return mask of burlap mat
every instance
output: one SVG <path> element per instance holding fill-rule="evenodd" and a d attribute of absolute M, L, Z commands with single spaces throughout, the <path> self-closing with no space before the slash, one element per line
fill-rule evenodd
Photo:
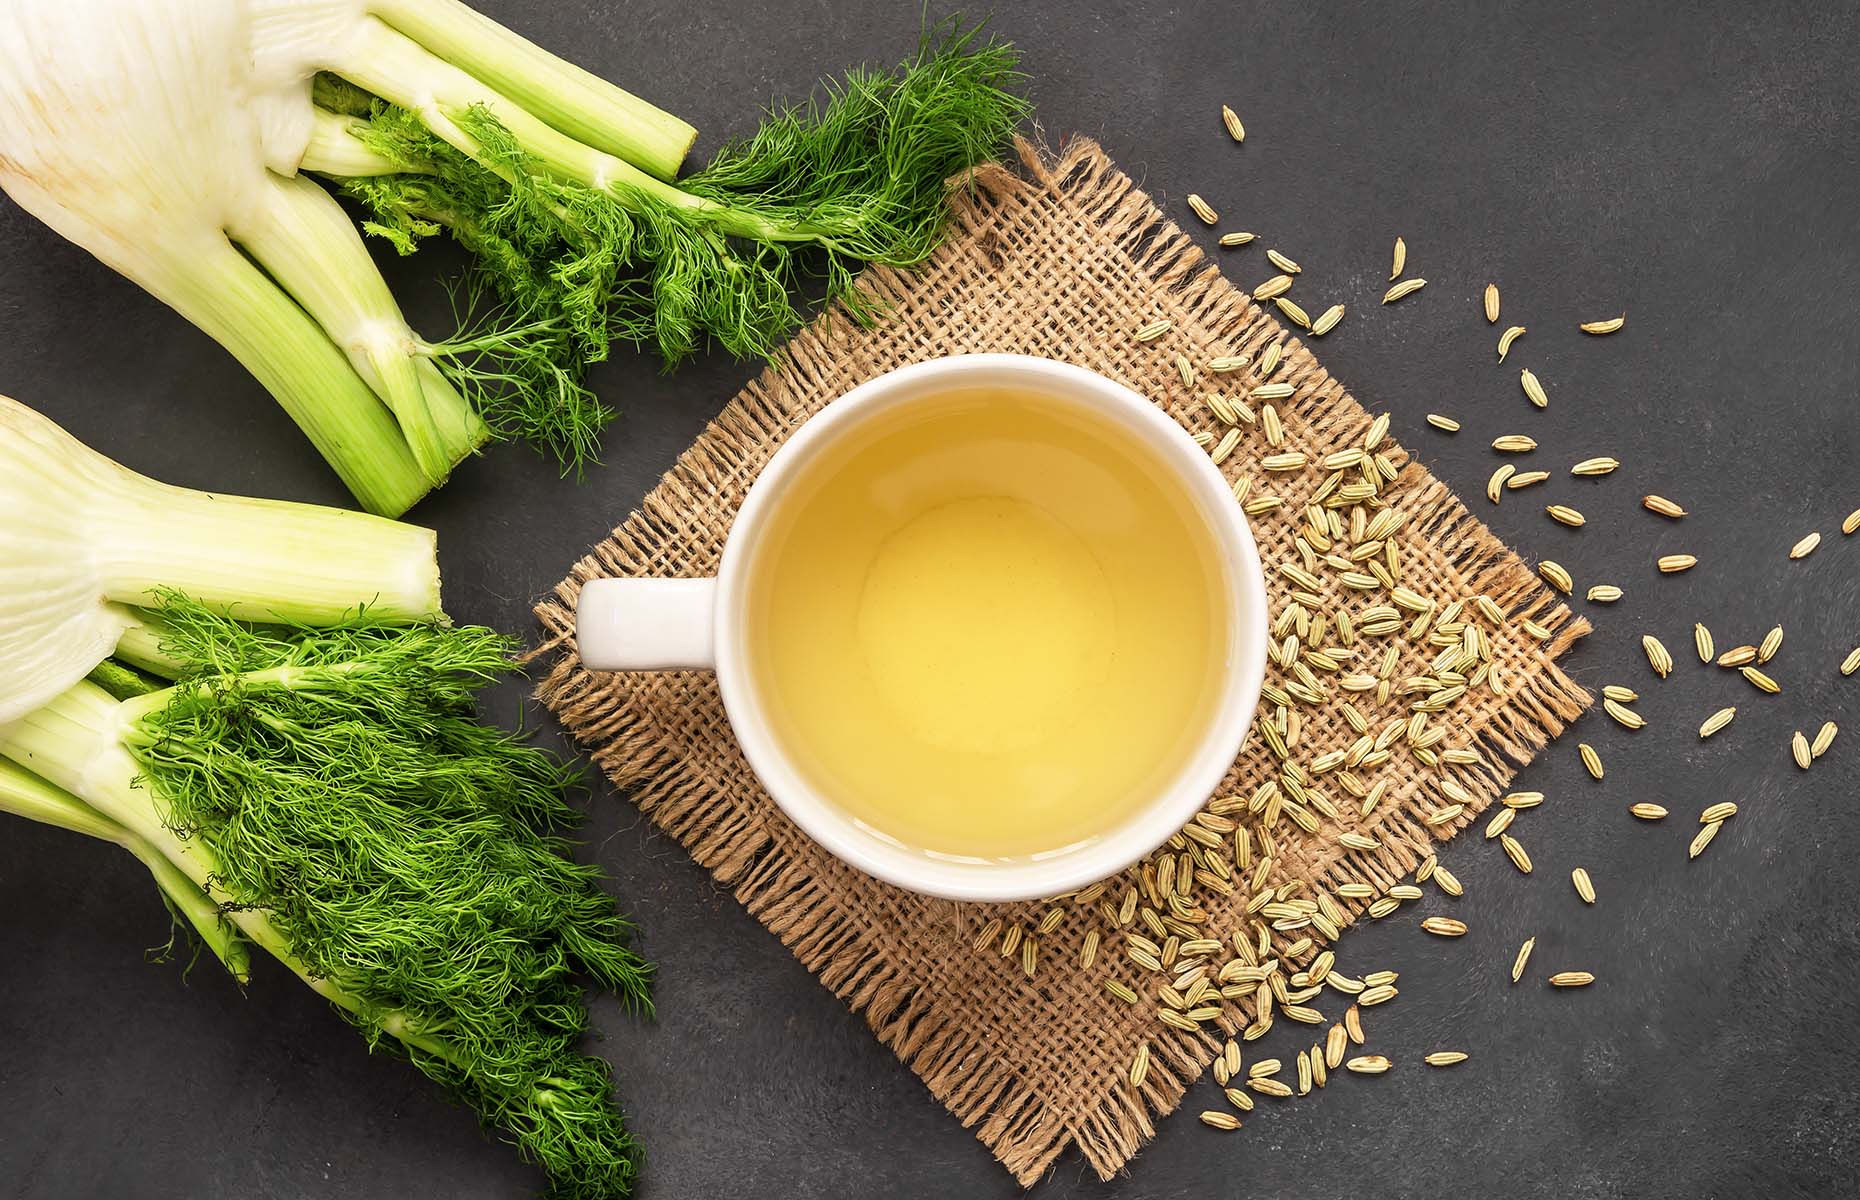
<path fill-rule="evenodd" d="M 1230 478 L 1252 477 L 1252 497 L 1278 495 L 1284 506 L 1252 517 L 1277 616 L 1300 586 L 1275 568 L 1300 562 L 1305 503 L 1327 478 L 1321 459 L 1363 445 L 1371 418 L 1286 330 L 1222 277 L 1093 142 L 1075 141 L 1055 160 L 1022 145 L 1024 175 L 993 166 L 956 197 L 952 239 L 921 272 L 870 271 L 866 283 L 894 312 L 875 330 L 828 315 L 794 340 L 785 363 L 751 383 L 718 417 L 633 514 L 536 609 L 557 656 L 538 691 L 596 762 L 868 1024 L 1023 1184 L 1031 1184 L 1072 1144 L 1106 1178 L 1131 1158 L 1212 1058 L 1223 1035 L 1256 1019 L 1251 998 L 1231 1003 L 1200 1033 L 1158 1023 L 1157 976 L 1134 965 L 1111 913 L 1132 875 L 1083 904 L 957 905 L 895 890 L 837 862 L 805 837 L 772 805 L 738 752 L 709 674 L 593 674 L 582 670 L 572 650 L 573 609 L 580 584 L 602 576 L 700 576 L 712 573 L 744 491 L 782 440 L 810 415 L 857 384 L 903 363 L 963 352 L 1018 351 L 1082 364 L 1153 398 L 1193 431 L 1221 431 L 1200 392 L 1242 396 L 1259 381 L 1249 371 L 1201 376 L 1193 390 L 1178 376 L 1177 353 L 1197 364 L 1283 342 L 1284 361 L 1272 378 L 1296 385 L 1292 397 L 1275 402 L 1285 430 L 1281 448 L 1307 454 L 1309 470 L 1268 473 L 1259 460 L 1275 451 L 1255 423 L 1223 466 Z M 1281 817 L 1267 887 L 1301 878 L 1308 898 L 1354 882 L 1380 895 L 1501 792 L 1510 776 L 1590 701 L 1553 662 L 1586 628 L 1444 487 L 1387 440 L 1376 447 L 1398 474 L 1379 496 L 1407 517 L 1395 535 L 1404 584 L 1441 605 L 1466 600 L 1456 624 L 1480 624 L 1471 598 L 1482 593 L 1504 609 L 1506 621 L 1484 625 L 1493 667 L 1435 722 L 1453 731 L 1443 745 L 1477 749 L 1479 763 L 1429 762 L 1410 752 L 1354 769 L 1353 784 L 1389 783 L 1372 817 L 1359 820 L 1359 799 L 1329 784 L 1303 810 L 1315 834 Z M 1411 712 L 1401 684 L 1441 652 L 1409 629 L 1357 640 L 1368 652 L 1343 672 L 1377 672 L 1386 644 L 1402 646 L 1385 701 L 1320 677 L 1322 703 L 1293 702 L 1300 726 L 1289 756 L 1305 766 L 1361 741 L 1343 706 L 1353 701 L 1375 732 Z M 1213 937 L 1262 929 L 1243 910 L 1254 887 L 1247 871 L 1227 895 L 1203 886 L 1194 895 Z M 1257 731 L 1219 795 L 1246 797 L 1287 771 Z M 1352 612 L 1390 603 L 1389 592 L 1345 590 L 1336 565 L 1317 564 L 1324 604 Z M 1041 945 L 1031 976 L 1019 955 L 970 944 L 992 919 Z M 1139 1091 L 1124 1082 L 1135 1049 L 1147 1039 L 1154 1059 Z M 1105 938 L 1091 970 L 1079 967 L 1081 944 L 1092 928 Z M 1375 836 L 1379 849 L 1352 852 L 1335 841 L 1344 830 Z M 1145 996 L 1133 1006 L 1104 991 L 1105 978 L 1121 980 Z M 1301 936 L 1324 940 L 1310 927 L 1272 934 L 1275 955 Z M 1132 332 L 1164 317 L 1175 329 L 1147 344 Z M 1423 825 L 1452 801 L 1465 805 L 1456 820 Z M 1274 665 L 1268 682 L 1283 688 L 1301 677 Z M 1369 901 L 1337 901 L 1350 918 Z"/>

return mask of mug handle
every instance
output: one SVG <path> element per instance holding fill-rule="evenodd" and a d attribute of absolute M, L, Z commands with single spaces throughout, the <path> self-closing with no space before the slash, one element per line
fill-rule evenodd
<path fill-rule="evenodd" d="M 717 579 L 635 578 L 605 578 L 588 581 L 580 591 L 576 612 L 576 641 L 583 667 L 597 671 L 713 670 L 716 666 L 714 624 Z"/>

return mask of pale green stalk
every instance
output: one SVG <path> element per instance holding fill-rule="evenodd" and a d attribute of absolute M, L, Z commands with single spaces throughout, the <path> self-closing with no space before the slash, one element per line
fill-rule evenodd
<path fill-rule="evenodd" d="M 360 135 L 367 123 L 359 118 L 334 112 L 320 106 L 314 106 L 310 138 L 300 164 L 302 170 L 345 178 L 361 178 L 412 172 L 411 165 L 377 152 L 366 145 Z"/>
<path fill-rule="evenodd" d="M 222 236 L 214 235 L 183 255 L 185 267 L 167 272 L 164 278 L 141 277 L 144 286 L 232 353 L 280 403 L 368 512 L 396 517 L 420 499 L 431 486 L 391 415 L 314 319 Z"/>
<path fill-rule="evenodd" d="M 624 159 L 660 179 L 674 179 L 697 134 L 689 123 L 544 50 L 458 0 L 375 0 L 368 6 L 383 21 L 447 62 L 455 64 L 555 127 L 593 147 Z"/>
<path fill-rule="evenodd" d="M 420 467 L 434 486 L 442 485 L 455 464 L 488 439 L 489 431 L 458 392 L 436 371 L 420 372 L 422 340 L 414 333 L 369 256 L 352 221 L 328 192 L 302 177 L 269 179 L 258 209 L 243 215 L 232 233 L 236 240 L 309 312 L 366 383 L 393 414 Z"/>
<path fill-rule="evenodd" d="M 164 640 L 168 635 L 167 626 L 156 617 L 140 609 L 128 609 L 127 623 L 115 647 L 114 657 L 137 668 L 165 679 L 176 679 L 185 667 L 184 661 L 163 649 Z"/>
<path fill-rule="evenodd" d="M 120 602 L 154 604 L 168 588 L 181 590 L 194 599 L 248 621 L 317 624 L 337 623 L 363 607 L 384 620 L 419 620 L 441 611 L 433 530 L 345 510 L 193 491 L 139 478 L 137 491 L 103 499 L 97 519 L 109 521 L 108 538 L 89 548 L 104 594 Z"/>
<path fill-rule="evenodd" d="M 432 132 L 469 156 L 479 157 L 479 143 L 460 126 L 460 120 L 478 106 L 490 111 L 543 167 L 556 174 L 602 188 L 617 185 L 634 188 L 674 207 L 701 209 L 720 207 L 686 193 L 613 154 L 584 143 L 556 129 L 511 98 L 493 92 L 476 79 L 380 21 L 365 21 L 349 53 L 330 70 L 369 92 L 420 115 Z"/>

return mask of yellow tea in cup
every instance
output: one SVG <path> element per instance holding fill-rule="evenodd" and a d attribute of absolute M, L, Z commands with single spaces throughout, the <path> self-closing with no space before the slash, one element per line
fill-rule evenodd
<path fill-rule="evenodd" d="M 1025 392 L 972 388 L 876 415 L 801 465 L 754 548 L 747 574 L 744 635 L 751 681 L 774 734 L 810 786 L 876 835 L 932 855 L 987 859 L 1036 857 L 1089 843 L 1154 798 L 1200 741 L 1220 698 L 1229 652 L 1228 589 L 1213 534 L 1157 453 L 1080 406 Z"/>

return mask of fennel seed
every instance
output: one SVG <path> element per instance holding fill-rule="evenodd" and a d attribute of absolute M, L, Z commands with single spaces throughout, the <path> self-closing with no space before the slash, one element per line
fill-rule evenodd
<path fill-rule="evenodd" d="M 1860 670 L 1860 646 L 1856 646 L 1843 661 L 1840 665 L 1840 673 L 1844 676 L 1851 676 Z"/>
<path fill-rule="evenodd" d="M 1587 599 L 1592 602 L 1599 603 L 1612 603 L 1621 599 L 1624 593 L 1618 586 L 1606 584 L 1598 584 L 1590 587 L 1587 592 Z"/>
<path fill-rule="evenodd" d="M 1585 868 L 1578 867 L 1572 870 L 1572 883 L 1579 896 L 1585 904 L 1593 905 L 1596 900 L 1596 893 L 1591 879 Z"/>
<path fill-rule="evenodd" d="M 1769 694 L 1778 694 L 1781 690 L 1780 685 L 1764 672 L 1755 667 L 1748 666 L 1741 668 L 1741 673 L 1747 681 L 1759 690 Z"/>
<path fill-rule="evenodd" d="M 1709 824 L 1720 823 L 1736 815 L 1738 811 L 1738 807 L 1735 802 L 1723 801 L 1708 806 L 1700 812 L 1699 820 L 1701 824 Z"/>
<path fill-rule="evenodd" d="M 1520 980 L 1524 972 L 1535 945 L 1535 935 L 1526 939 L 1521 945 L 1515 957 L 1511 973 L 1511 979 L 1514 984 Z"/>
<path fill-rule="evenodd" d="M 1275 298 L 1289 290 L 1294 282 L 1292 276 L 1285 274 L 1280 274 L 1272 277 L 1255 288 L 1253 292 L 1253 297 L 1257 302 Z"/>
<path fill-rule="evenodd" d="M 1565 568 L 1553 560 L 1543 560 L 1538 567 L 1539 574 L 1559 592 L 1565 595 L 1571 594 L 1573 590 L 1573 579 Z"/>
<path fill-rule="evenodd" d="M 1522 389 L 1529 400 L 1536 408 L 1543 409 L 1547 407 L 1547 395 L 1541 383 L 1533 372 L 1527 368 L 1521 371 L 1520 381 Z"/>
<path fill-rule="evenodd" d="M 1850 535 L 1860 532 L 1860 509 L 1856 509 L 1845 518 L 1841 525 L 1843 535 Z"/>
<path fill-rule="evenodd" d="M 1696 859 L 1706 848 L 1715 837 L 1718 831 L 1723 826 L 1723 821 L 1716 821 L 1704 825 L 1689 845 L 1688 852 L 1688 859 Z"/>
<path fill-rule="evenodd" d="M 1728 706 L 1716 711 L 1701 724 L 1698 735 L 1702 739 L 1708 738 L 1720 731 L 1730 724 L 1735 717 L 1737 711 L 1735 706 Z"/>
<path fill-rule="evenodd" d="M 1604 335 L 1613 333 L 1621 329 L 1625 322 L 1625 314 L 1613 318 L 1599 321 L 1585 322 L 1579 325 L 1581 331 L 1593 335 Z"/>
<path fill-rule="evenodd" d="M 1497 346 L 1498 362 L 1503 363 L 1513 343 L 1527 332 L 1526 327 L 1520 325 L 1507 328 L 1500 336 Z"/>
<path fill-rule="evenodd" d="M 1165 318 L 1152 322 L 1141 327 L 1133 335 L 1138 342 L 1148 342 L 1156 339 L 1174 328 L 1173 320 Z"/>
<path fill-rule="evenodd" d="M 1798 560 L 1804 558 L 1814 551 L 1819 545 L 1821 540 L 1821 534 L 1817 531 L 1808 534 L 1793 545 L 1787 555 L 1792 560 Z"/>
<path fill-rule="evenodd" d="M 1238 1130 L 1241 1126 L 1239 1119 L 1228 1113 L 1215 1110 L 1204 1110 L 1199 1115 L 1199 1120 L 1205 1125 L 1225 1131 Z"/>
<path fill-rule="evenodd" d="M 1501 834 L 1499 839 L 1501 847 L 1506 855 L 1521 873 L 1530 874 L 1532 870 L 1532 861 L 1520 842 L 1508 834 Z M 1507 812 L 1516 812 L 1508 809 Z"/>
<path fill-rule="evenodd" d="M 1571 475 L 1589 477 L 1609 474 L 1618 469 L 1620 465 L 1618 460 L 1609 456 L 1599 456 L 1580 461 L 1571 468 Z"/>
<path fill-rule="evenodd" d="M 1450 417 L 1441 414 L 1429 413 L 1426 417 L 1427 423 L 1437 429 L 1450 433 L 1458 432 L 1461 427 L 1460 422 Z"/>
<path fill-rule="evenodd" d="M 1595 976 L 1591 972 L 1577 970 L 1559 972 L 1550 976 L 1548 981 L 1552 986 L 1561 988 L 1587 986 L 1595 982 Z"/>
<path fill-rule="evenodd" d="M 1489 479 L 1485 489 L 1489 501 L 1495 504 L 1499 503 L 1503 487 L 1516 472 L 1516 466 L 1510 463 L 1505 463 L 1495 470 Z"/>
<path fill-rule="evenodd" d="M 1345 1064 L 1346 1069 L 1354 1073 L 1378 1075 L 1385 1073 L 1393 1066 L 1387 1057 L 1379 1055 L 1365 1055 L 1351 1058 Z"/>
<path fill-rule="evenodd" d="M 1604 699 L 1603 706 L 1606 713 L 1622 726 L 1631 730 L 1639 730 L 1645 726 L 1645 719 L 1635 711 L 1613 700 Z"/>
<path fill-rule="evenodd" d="M 1323 336 L 1333 330 L 1340 322 L 1345 314 L 1346 308 L 1342 303 L 1331 306 L 1312 322 L 1310 332 L 1314 337 Z"/>
<path fill-rule="evenodd" d="M 1663 679 L 1669 676 L 1675 664 L 1670 653 L 1658 638 L 1649 634 L 1642 637 L 1642 645 L 1649 663 L 1656 675 Z"/>
<path fill-rule="evenodd" d="M 1466 1061 L 1469 1057 L 1465 1052 L 1455 1051 L 1435 1051 L 1424 1056 L 1424 1061 L 1427 1065 L 1440 1068 L 1450 1067 Z"/>
<path fill-rule="evenodd" d="M 1218 223 L 1218 214 L 1202 197 L 1194 193 L 1190 193 L 1186 198 L 1188 206 L 1201 221 L 1210 226 Z"/>
<path fill-rule="evenodd" d="M 1715 656 L 1715 646 L 1713 637 L 1708 628 L 1701 623 L 1695 623 L 1694 632 L 1696 653 L 1702 663 L 1710 664 Z"/>
<path fill-rule="evenodd" d="M 1140 1089 L 1147 1075 L 1150 1063 L 1150 1049 L 1147 1041 L 1139 1044 L 1127 1073 L 1128 1086 L 1133 1090 Z"/>
<path fill-rule="evenodd" d="M 1380 302 L 1385 305 L 1399 300 L 1419 290 L 1426 285 L 1427 281 L 1423 278 L 1412 278 L 1402 281 L 1389 288 Z"/>
<path fill-rule="evenodd" d="M 1818 731 L 1811 745 L 1811 757 L 1817 759 L 1823 755 L 1832 746 L 1839 729 L 1834 721 L 1826 721 Z"/>
<path fill-rule="evenodd" d="M 1221 110 L 1222 121 L 1226 130 L 1236 143 L 1243 143 L 1245 136 L 1245 129 L 1240 119 L 1234 109 L 1224 104 Z"/>
<path fill-rule="evenodd" d="M 1276 296 L 1275 303 L 1282 313 L 1299 327 L 1308 329 L 1312 322 L 1304 309 L 1288 296 Z"/>
<path fill-rule="evenodd" d="M 1758 664 L 1767 664 L 1781 648 L 1785 636 L 1783 627 L 1779 625 L 1770 629 L 1758 647 L 1756 660 Z"/>
<path fill-rule="evenodd" d="M 1483 298 L 1483 311 L 1488 324 L 1495 324 L 1499 318 L 1500 312 L 1500 292 L 1496 283 L 1489 283 L 1484 287 Z"/>
<path fill-rule="evenodd" d="M 1233 231 L 1220 235 L 1218 241 L 1221 246 L 1231 248 L 1245 245 L 1253 241 L 1257 237 L 1254 233 L 1242 231 Z"/>
<path fill-rule="evenodd" d="M 1461 937 L 1468 931 L 1468 927 L 1462 922 L 1456 919 L 1442 916 L 1435 916 L 1424 919 L 1421 923 L 1421 928 L 1427 932 L 1444 937 Z"/>
<path fill-rule="evenodd" d="M 1811 745 L 1806 735 L 1798 729 L 1793 735 L 1791 741 L 1791 749 L 1793 758 L 1800 769 L 1807 770 L 1812 765 L 1813 757 Z"/>
<path fill-rule="evenodd" d="M 1662 573 L 1679 573 L 1690 569 L 1697 564 L 1697 557 L 1688 553 L 1662 556 L 1656 560 L 1657 569 Z"/>
<path fill-rule="evenodd" d="M 1533 451 L 1538 447 L 1535 440 L 1527 435 L 1514 435 L 1502 435 L 1493 441 L 1492 448 L 1497 451 L 1511 453 L 1525 453 Z"/>
<path fill-rule="evenodd" d="M 1652 821 L 1664 819 L 1668 814 L 1668 810 L 1657 804 L 1645 802 L 1640 802 L 1629 806 L 1629 813 L 1638 819 Z"/>
<path fill-rule="evenodd" d="M 1548 471 L 1537 470 L 1517 473 L 1508 479 L 1506 485 L 1507 490 L 1517 490 L 1547 481 L 1550 477 Z"/>
<path fill-rule="evenodd" d="M 1289 275 L 1295 275 L 1301 272 L 1302 268 L 1299 264 L 1277 250 L 1269 248 L 1266 252 L 1266 256 L 1270 262 L 1282 272 Z"/>
<path fill-rule="evenodd" d="M 1660 515 L 1673 519 L 1680 519 L 1688 515 L 1686 510 L 1675 502 L 1658 495 L 1645 495 L 1642 502 L 1645 508 Z"/>
<path fill-rule="evenodd" d="M 1604 768 L 1598 752 L 1589 743 L 1579 743 L 1579 753 L 1583 764 L 1593 778 L 1599 780 L 1604 777 Z"/>
<path fill-rule="evenodd" d="M 1390 281 L 1398 279 L 1404 270 L 1407 256 L 1407 249 L 1404 240 L 1398 236 L 1394 241 L 1391 272 L 1389 276 Z"/>
<path fill-rule="evenodd" d="M 1546 512 L 1554 521 L 1569 527 L 1578 528 L 1586 524 L 1586 519 L 1581 512 L 1567 505 L 1554 504 L 1546 507 Z"/>

